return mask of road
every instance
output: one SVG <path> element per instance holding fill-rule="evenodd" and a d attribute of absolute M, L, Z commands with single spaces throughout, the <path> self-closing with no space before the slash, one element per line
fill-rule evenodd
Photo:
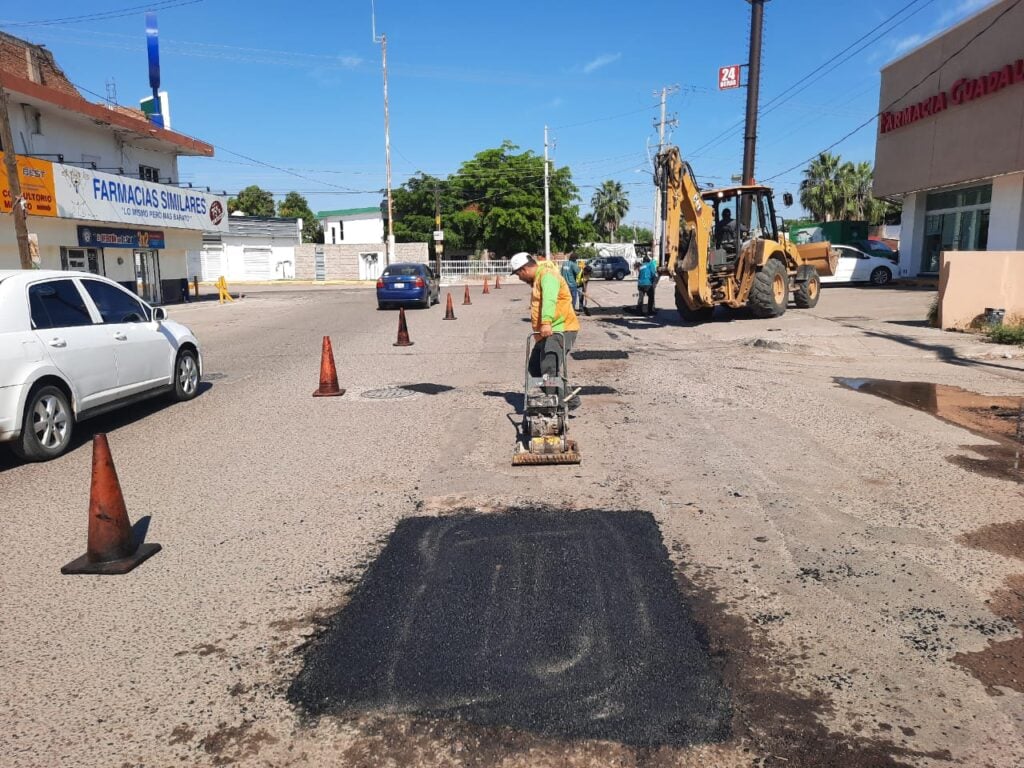
<path fill-rule="evenodd" d="M 931 382 L 995 396 L 1024 396 L 1024 361 L 1013 352 L 922 326 L 932 293 L 827 287 L 818 308 L 764 321 L 723 314 L 709 326 L 685 327 L 663 308 L 656 323 L 620 312 L 634 286 L 599 282 L 593 295 L 606 308 L 585 319 L 578 349 L 597 354 L 571 363 L 575 383 L 591 387 L 571 427 L 584 457 L 580 467 L 510 467 L 528 312 L 527 290 L 510 283 L 464 307 L 456 290 L 456 322 L 442 321 L 443 307 L 407 312 L 413 347 L 395 348 L 396 312 L 376 312 L 372 290 L 344 288 L 254 291 L 234 305 L 198 304 L 170 310 L 203 340 L 206 386 L 198 399 L 182 405 L 147 404 L 82 425 L 72 452 L 48 465 L 24 465 L 0 452 L 0 501 L 7 512 L 0 583 L 0 762 L 5 766 L 475 766 L 1024 765 L 1024 519 L 1020 477 L 985 471 L 985 440 L 929 413 L 840 385 L 843 378 Z M 84 552 L 92 433 L 107 431 L 130 514 L 164 550 L 126 577 L 60 576 L 59 567 Z M 321 336 L 331 335 L 345 397 L 315 399 Z"/>

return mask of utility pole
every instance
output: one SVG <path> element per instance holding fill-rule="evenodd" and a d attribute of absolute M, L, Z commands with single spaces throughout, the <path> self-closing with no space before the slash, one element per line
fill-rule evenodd
<path fill-rule="evenodd" d="M 660 265 L 665 248 L 665 244 L 662 240 L 662 203 L 660 186 L 656 182 L 655 187 L 654 210 L 654 218 L 652 234 L 652 248 L 656 262 Z M 665 132 L 666 124 L 674 128 L 678 123 L 677 118 L 666 120 L 666 105 L 667 97 L 679 91 L 679 85 L 668 87 L 663 87 L 660 92 L 660 120 L 655 123 L 659 131 L 659 138 L 658 153 L 660 156 L 665 144 Z M 659 92 L 655 92 L 656 97 Z"/>
<path fill-rule="evenodd" d="M 437 276 L 439 280 L 441 276 L 443 251 L 444 249 L 443 232 L 441 224 L 440 191 L 439 186 L 435 183 L 434 187 L 435 215 L 435 232 L 440 233 L 442 239 L 438 240 L 436 234 L 434 239 L 437 270 Z"/>
<path fill-rule="evenodd" d="M 550 213 L 549 190 L 549 169 L 548 150 L 549 146 L 548 127 L 546 124 L 544 127 L 544 239 L 545 243 L 544 247 L 545 259 L 549 261 L 551 257 L 550 242 Z"/>
<path fill-rule="evenodd" d="M 757 128 L 763 26 L 764 0 L 747 0 L 751 5 L 751 28 L 749 49 L 746 118 L 742 175 L 744 184 L 753 184 L 755 177 L 754 171 L 755 167 Z"/>
<path fill-rule="evenodd" d="M 386 35 L 377 36 L 375 29 L 375 3 L 371 0 L 373 41 L 380 44 L 382 49 L 383 90 L 385 141 L 386 169 L 386 194 L 388 217 L 387 237 L 385 266 L 390 265 L 394 257 L 394 246 L 392 188 L 391 158 L 390 145 L 387 58 L 387 42 Z"/>
<path fill-rule="evenodd" d="M 30 243 L 27 222 L 26 204 L 23 198 L 17 166 L 17 160 L 9 117 L 8 93 L 0 84 L 0 135 L 11 196 L 12 211 L 18 247 L 21 268 L 30 270 L 33 266 L 31 256 Z"/>

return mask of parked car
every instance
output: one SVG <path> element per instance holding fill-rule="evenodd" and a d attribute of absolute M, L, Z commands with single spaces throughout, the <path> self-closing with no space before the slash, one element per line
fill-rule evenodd
<path fill-rule="evenodd" d="M 103 277 L 77 272 L 22 270 L 4 270 L 0 272 L 0 442 L 8 442 L 16 454 L 27 461 L 42 461 L 57 457 L 69 447 L 75 423 L 143 399 L 167 393 L 180 402 L 196 397 L 202 368 L 199 342 L 187 327 L 167 319 L 167 312 L 161 307 L 154 308 L 118 284 Z"/>
<path fill-rule="evenodd" d="M 839 253 L 838 264 L 834 275 L 820 277 L 822 284 L 833 283 L 868 282 L 874 285 L 886 285 L 892 280 L 895 264 L 887 257 L 870 255 L 852 246 L 846 245 L 833 245 L 833 249 Z"/>
<path fill-rule="evenodd" d="M 874 239 L 866 239 L 862 240 L 854 240 L 848 244 L 871 256 L 878 256 L 890 259 L 894 263 L 898 262 L 898 251 L 894 250 L 884 242 Z"/>
<path fill-rule="evenodd" d="M 629 263 L 623 256 L 600 256 L 593 259 L 588 262 L 592 268 L 592 278 L 597 278 L 622 280 L 631 272 Z"/>
<path fill-rule="evenodd" d="M 428 308 L 433 304 L 439 303 L 440 283 L 432 268 L 428 264 L 414 263 L 400 263 L 387 266 L 376 284 L 378 308 L 383 309 L 396 304 L 417 304 L 423 308 Z"/>

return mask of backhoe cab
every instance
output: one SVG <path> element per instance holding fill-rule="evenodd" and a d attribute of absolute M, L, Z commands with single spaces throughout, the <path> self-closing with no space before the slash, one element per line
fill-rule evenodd
<path fill-rule="evenodd" d="M 658 154 L 655 179 L 662 192 L 662 226 L 664 249 L 661 270 L 675 281 L 677 308 L 685 321 L 710 320 L 714 307 L 720 304 L 735 308 L 747 306 L 756 317 L 776 317 L 785 313 L 791 293 L 797 308 L 815 307 L 820 294 L 820 275 L 833 275 L 837 261 L 828 242 L 797 246 L 779 229 L 772 189 L 758 184 L 711 190 L 700 190 L 689 164 L 681 160 L 677 147 L 669 147 Z"/>

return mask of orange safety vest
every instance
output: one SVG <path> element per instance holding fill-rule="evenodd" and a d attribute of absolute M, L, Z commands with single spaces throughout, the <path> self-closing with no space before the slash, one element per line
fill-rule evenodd
<path fill-rule="evenodd" d="M 553 332 L 580 331 L 580 324 L 572 306 L 571 294 L 566 281 L 562 277 L 556 264 L 550 261 L 540 261 L 537 265 L 537 269 L 532 288 L 531 318 L 534 331 L 539 333 L 542 323 L 541 311 L 542 307 L 542 277 L 549 272 L 557 278 L 559 286 L 554 317 L 551 324 Z"/>

